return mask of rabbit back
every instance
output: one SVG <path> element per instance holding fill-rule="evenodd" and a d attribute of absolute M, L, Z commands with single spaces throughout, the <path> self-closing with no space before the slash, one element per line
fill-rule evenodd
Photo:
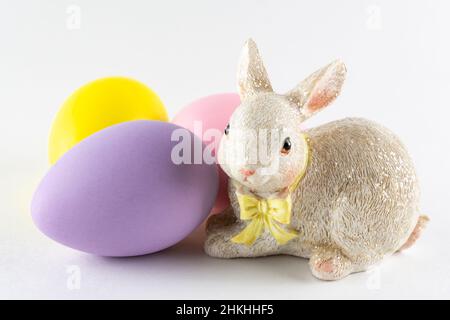
<path fill-rule="evenodd" d="M 373 122 L 358 118 L 346 118 L 311 129 L 307 131 L 311 153 L 310 162 L 304 177 L 293 195 L 293 213 L 292 226 L 300 232 L 304 244 L 337 246 L 343 253 L 361 260 L 367 259 L 373 260 L 375 256 L 380 258 L 395 251 L 404 244 L 416 224 L 418 216 L 419 188 L 413 164 L 404 146 L 396 136 L 385 128 Z"/>

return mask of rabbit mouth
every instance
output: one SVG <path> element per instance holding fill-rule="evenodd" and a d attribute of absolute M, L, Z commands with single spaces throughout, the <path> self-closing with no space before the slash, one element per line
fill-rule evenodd
<path fill-rule="evenodd" d="M 271 177 L 266 175 L 254 175 L 250 176 L 246 176 L 241 179 L 242 183 L 247 185 L 250 187 L 255 188 L 260 187 L 268 183 L 271 179 Z"/>

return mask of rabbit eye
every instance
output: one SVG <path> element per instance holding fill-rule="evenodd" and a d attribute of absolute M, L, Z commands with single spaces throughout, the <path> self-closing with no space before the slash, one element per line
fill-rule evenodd
<path fill-rule="evenodd" d="M 287 155 L 291 149 L 291 142 L 289 137 L 288 137 L 284 140 L 283 145 L 281 152 L 283 155 Z"/>
<path fill-rule="evenodd" d="M 227 125 L 224 131 L 225 135 L 228 135 L 230 128 L 230 124 L 227 124 Z"/>

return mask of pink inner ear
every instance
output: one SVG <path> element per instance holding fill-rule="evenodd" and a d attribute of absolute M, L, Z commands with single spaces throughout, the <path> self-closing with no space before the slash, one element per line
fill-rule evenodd
<path fill-rule="evenodd" d="M 319 90 L 313 94 L 313 95 L 309 101 L 307 107 L 310 112 L 315 112 L 329 104 L 336 96 L 336 92 L 325 88 L 326 89 Z"/>

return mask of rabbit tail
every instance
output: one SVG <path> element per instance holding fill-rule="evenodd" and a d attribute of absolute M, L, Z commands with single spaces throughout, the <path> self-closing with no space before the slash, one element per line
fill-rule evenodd
<path fill-rule="evenodd" d="M 428 222 L 430 220 L 428 216 L 424 215 L 420 215 L 415 227 L 407 240 L 401 247 L 398 251 L 401 251 L 410 248 L 417 240 L 420 237 Z"/>

